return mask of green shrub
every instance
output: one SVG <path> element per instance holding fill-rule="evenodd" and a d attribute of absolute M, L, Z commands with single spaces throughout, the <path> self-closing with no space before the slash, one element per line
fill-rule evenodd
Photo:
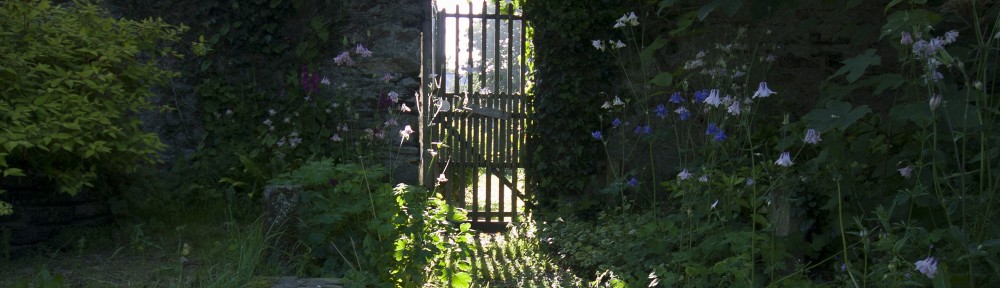
<path fill-rule="evenodd" d="M 464 210 L 450 207 L 435 194 L 421 187 L 401 184 L 394 189 L 382 180 L 387 174 L 386 169 L 358 164 L 336 164 L 331 160 L 310 161 L 295 171 L 281 175 L 270 184 L 295 184 L 304 186 L 300 201 L 300 236 L 308 251 L 307 274 L 345 276 L 355 284 L 365 287 L 378 286 L 408 286 L 435 281 L 463 287 L 471 282 L 469 256 L 472 239 L 468 223 L 456 225 L 467 219 Z"/>
<path fill-rule="evenodd" d="M 155 134 L 142 131 L 139 113 L 154 108 L 148 100 L 154 95 L 150 88 L 163 83 L 177 74 L 164 68 L 158 59 L 180 56 L 164 45 L 176 41 L 185 27 L 175 27 L 158 20 L 135 21 L 110 17 L 106 11 L 93 4 L 82 2 L 54 6 L 48 1 L 4 1 L 0 9 L 0 120 L 5 125 L 0 131 L 0 167 L 4 176 L 20 176 L 39 177 L 53 181 L 61 192 L 74 194 L 85 186 L 91 186 L 98 172 L 105 169 L 129 172 L 142 163 L 156 162 L 154 155 L 164 146 Z"/>

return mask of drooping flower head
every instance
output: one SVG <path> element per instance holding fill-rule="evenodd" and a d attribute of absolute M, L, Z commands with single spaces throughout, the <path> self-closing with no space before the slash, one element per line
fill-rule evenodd
<path fill-rule="evenodd" d="M 626 183 L 630 186 L 635 187 L 639 185 L 639 182 L 637 178 L 633 177 Z"/>
<path fill-rule="evenodd" d="M 623 48 L 626 47 L 626 44 L 620 40 L 618 40 L 614 43 L 613 47 L 617 49 Z"/>
<path fill-rule="evenodd" d="M 684 98 L 681 96 L 680 92 L 674 92 L 669 99 L 669 102 L 677 104 L 684 102 Z"/>
<path fill-rule="evenodd" d="M 663 104 L 659 104 L 654 110 L 654 113 L 658 116 L 662 118 L 664 118 L 667 114 L 668 113 L 664 105 Z"/>
<path fill-rule="evenodd" d="M 404 141 L 409 139 L 410 135 L 415 132 L 410 125 L 407 125 L 403 128 L 405 129 L 400 130 L 400 135 L 403 139 Z"/>
<path fill-rule="evenodd" d="M 708 175 L 703 175 L 698 178 L 699 183 L 700 182 L 708 182 Z"/>
<path fill-rule="evenodd" d="M 939 94 L 935 95 L 929 99 L 929 106 L 931 111 L 935 110 L 938 106 L 939 107 L 942 101 L 942 96 Z"/>
<path fill-rule="evenodd" d="M 649 135 L 651 132 L 651 127 L 648 125 L 637 125 L 633 132 L 637 135 Z"/>
<path fill-rule="evenodd" d="M 593 132 L 592 133 L 592 137 L 596 140 L 601 141 L 599 140 L 603 140 L 603 136 L 601 131 L 595 131 Z"/>
<path fill-rule="evenodd" d="M 811 144 L 817 144 L 822 140 L 819 132 L 818 132 L 814 129 L 808 129 L 803 140 L 804 143 Z"/>
<path fill-rule="evenodd" d="M 351 66 L 354 65 L 354 62 L 350 55 L 349 51 L 344 51 L 336 57 L 335 58 L 334 60 L 337 65 Z"/>
<path fill-rule="evenodd" d="M 704 90 L 699 90 L 694 93 L 694 102 L 696 103 L 700 103 L 704 102 L 707 97 L 709 96 L 709 91 L 706 89 L 702 89 Z"/>
<path fill-rule="evenodd" d="M 706 131 L 706 135 L 714 136 L 713 137 L 713 141 L 720 142 L 725 140 L 728 138 L 724 131 L 713 123 L 709 123 L 707 128 Z"/>
<path fill-rule="evenodd" d="M 705 104 L 710 105 L 717 107 L 721 105 L 722 101 L 719 94 L 719 89 L 712 89 L 709 94 L 708 99 L 707 97 L 704 101 Z"/>
<path fill-rule="evenodd" d="M 683 106 L 682 106 L 675 110 L 675 111 L 679 116 L 680 120 L 684 121 L 689 119 L 691 115 L 691 113 Z"/>
<path fill-rule="evenodd" d="M 909 45 L 913 43 L 913 41 L 912 37 L 910 33 L 903 31 L 905 32 L 901 32 L 901 35 L 900 44 L 905 45 Z"/>
<path fill-rule="evenodd" d="M 908 166 L 903 167 L 898 169 L 898 171 L 902 177 L 908 179 L 912 176 L 913 168 L 913 167 L 908 165 Z"/>
<path fill-rule="evenodd" d="M 780 155 L 779 159 L 774 162 L 777 165 L 785 167 L 789 167 L 794 164 L 791 159 L 790 157 L 790 153 L 788 152 L 784 152 Z"/>
<path fill-rule="evenodd" d="M 363 58 L 371 57 L 373 53 L 369 50 L 359 43 L 356 47 L 355 52 L 357 54 Z"/>
<path fill-rule="evenodd" d="M 737 116 L 741 114 L 741 112 L 740 101 L 731 101 L 731 102 L 728 108 L 727 107 L 727 112 L 733 115 Z"/>
<path fill-rule="evenodd" d="M 757 90 L 752 98 L 764 97 L 768 97 L 773 94 L 777 94 L 777 93 L 768 88 L 766 81 L 762 81 L 759 85 L 758 90 Z"/>
<path fill-rule="evenodd" d="M 620 119 L 619 118 L 615 118 L 611 123 L 612 127 L 615 128 L 619 127 L 622 123 Z"/>
<path fill-rule="evenodd" d="M 928 278 L 933 279 L 937 271 L 937 267 L 938 261 L 935 257 L 929 257 L 925 259 L 915 262 L 916 270 L 928 277 Z"/>
<path fill-rule="evenodd" d="M 613 101 L 612 104 L 614 106 L 621 106 L 625 105 L 625 101 L 624 103 L 620 98 L 621 97 L 616 96 Z"/>
<path fill-rule="evenodd" d="M 684 169 L 676 176 L 680 179 L 678 180 L 685 180 L 689 179 L 694 176 L 687 170 L 689 169 Z"/>
<path fill-rule="evenodd" d="M 601 40 L 592 40 L 592 45 L 597 49 L 601 51 L 604 51 L 606 48 L 603 41 Z"/>

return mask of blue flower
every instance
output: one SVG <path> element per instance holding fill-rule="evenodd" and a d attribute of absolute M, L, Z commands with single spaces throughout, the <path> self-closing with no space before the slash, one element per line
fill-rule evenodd
<path fill-rule="evenodd" d="M 658 116 L 662 118 L 666 117 L 667 111 L 664 105 L 663 104 L 659 104 L 654 110 L 654 113 Z"/>
<path fill-rule="evenodd" d="M 648 125 L 637 125 L 633 132 L 638 135 L 647 135 L 651 133 L 651 127 Z"/>
<path fill-rule="evenodd" d="M 700 90 L 695 92 L 694 97 L 694 102 L 696 103 L 700 103 L 704 101 L 709 96 L 709 92 L 706 88 L 706 90 Z"/>
<path fill-rule="evenodd" d="M 680 92 L 674 92 L 669 99 L 669 102 L 677 104 L 684 102 L 684 98 L 680 95 Z"/>
<path fill-rule="evenodd" d="M 628 185 L 633 187 L 638 186 L 639 182 L 637 178 L 633 177 L 627 182 Z"/>
<path fill-rule="evenodd" d="M 689 119 L 691 115 L 691 114 L 685 107 L 681 106 L 681 107 L 675 110 L 675 112 L 679 114 L 680 120 L 684 121 Z"/>
<path fill-rule="evenodd" d="M 784 152 L 780 155 L 779 159 L 774 162 L 777 165 L 785 167 L 789 167 L 793 165 L 794 164 L 791 159 L 790 157 L 790 153 L 788 152 Z"/>
<path fill-rule="evenodd" d="M 938 261 L 935 257 L 929 257 L 925 259 L 915 262 L 916 270 L 917 270 L 932 280 L 934 278 L 937 271 Z"/>
<path fill-rule="evenodd" d="M 601 131 L 594 131 L 593 133 L 592 131 L 592 136 L 597 140 L 603 140 L 603 136 Z"/>
<path fill-rule="evenodd" d="M 725 140 L 728 138 L 724 131 L 713 123 L 710 123 L 707 128 L 706 133 L 706 135 L 710 135 L 713 136 L 713 140 L 717 142 L 720 142 Z"/>
<path fill-rule="evenodd" d="M 615 118 L 611 123 L 612 127 L 615 128 L 619 127 L 621 124 L 622 123 L 619 118 Z"/>

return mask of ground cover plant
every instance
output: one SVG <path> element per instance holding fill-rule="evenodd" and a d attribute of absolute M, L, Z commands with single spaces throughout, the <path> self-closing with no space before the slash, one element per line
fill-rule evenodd
<path fill-rule="evenodd" d="M 608 184 L 585 196 L 564 198 L 540 233 L 554 251 L 585 274 L 598 273 L 608 285 L 708 287 L 812 286 L 893 287 L 897 286 L 994 287 L 998 278 L 996 213 L 992 208 L 997 181 L 996 142 L 996 44 L 1000 40 L 997 5 L 972 2 L 947 8 L 917 1 L 894 1 L 883 5 L 884 21 L 873 30 L 878 48 L 864 48 L 859 55 L 845 55 L 819 85 L 814 103 L 798 110 L 793 87 L 781 73 L 782 43 L 771 42 L 771 23 L 739 23 L 717 40 L 689 50 L 685 58 L 668 66 L 660 59 L 670 40 L 686 33 L 703 33 L 693 22 L 745 13 L 753 20 L 788 14 L 757 9 L 762 6 L 783 7 L 776 2 L 751 4 L 740 1 L 714 1 L 701 7 L 661 0 L 659 12 L 678 17 L 673 31 L 653 26 L 664 14 L 625 11 L 605 20 L 604 28 L 566 42 L 592 51 L 618 63 L 620 85 L 610 85 L 593 101 L 562 102 L 562 109 L 593 117 L 564 119 L 576 134 L 573 141 L 588 138 L 603 153 L 604 175 L 558 180 Z M 851 11 L 852 4 L 842 3 L 836 11 Z M 539 4 L 533 10 L 558 9 Z M 575 128 L 590 125 L 589 133 Z"/>

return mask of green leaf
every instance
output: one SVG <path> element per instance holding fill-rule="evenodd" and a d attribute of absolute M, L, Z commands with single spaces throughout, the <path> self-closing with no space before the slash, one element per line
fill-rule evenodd
<path fill-rule="evenodd" d="M 837 128 L 844 130 L 855 122 L 871 112 L 871 109 L 865 105 L 858 107 L 853 107 L 850 103 L 839 101 L 832 101 L 827 103 L 825 108 L 816 109 L 805 115 L 803 119 L 809 121 L 809 126 L 822 133 Z"/>
<path fill-rule="evenodd" d="M 26 176 L 23 172 L 23 170 L 18 168 L 8 168 L 3 170 L 3 175 L 4 177 L 9 176 Z"/>
<path fill-rule="evenodd" d="M 451 287 L 471 287 L 472 279 L 471 275 L 465 272 L 454 273 L 451 279 Z"/>
<path fill-rule="evenodd" d="M 698 20 L 703 21 L 711 13 L 720 6 L 725 7 L 726 11 L 725 11 L 728 16 L 733 16 L 741 7 L 744 1 L 740 0 L 713 0 L 713 1 L 701 7 L 698 11 Z"/>
<path fill-rule="evenodd" d="M 863 53 L 855 57 L 841 61 L 845 65 L 842 67 L 827 79 L 829 80 L 842 75 L 847 74 L 846 78 L 851 84 L 863 75 L 866 69 L 870 66 L 876 66 L 881 64 L 881 56 L 875 55 L 876 49 L 868 49 Z"/>
<path fill-rule="evenodd" d="M 673 77 L 671 73 L 667 72 L 662 72 L 658 74 L 651 80 L 652 85 L 653 84 L 662 87 L 669 87 L 672 83 L 672 79 Z"/>
<path fill-rule="evenodd" d="M 653 42 L 643 49 L 643 50 L 640 54 L 640 59 L 645 63 L 652 63 L 653 58 L 653 54 L 658 50 L 665 46 L 668 42 L 666 40 L 658 36 Z"/>

